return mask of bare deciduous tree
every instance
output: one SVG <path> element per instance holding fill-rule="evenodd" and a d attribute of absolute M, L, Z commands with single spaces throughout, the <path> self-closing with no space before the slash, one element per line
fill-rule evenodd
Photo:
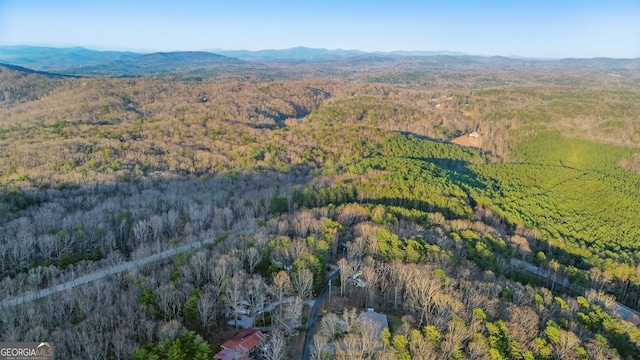
<path fill-rule="evenodd" d="M 263 311 L 267 302 L 267 295 L 268 289 L 263 279 L 260 275 L 255 275 L 248 281 L 248 291 L 249 295 L 248 297 L 249 309 L 251 313 L 255 316 L 259 315 L 263 315 Z"/>
<path fill-rule="evenodd" d="M 539 315 L 532 309 L 525 306 L 510 306 L 506 309 L 509 315 L 509 320 L 507 323 L 511 336 L 521 344 L 528 344 L 538 335 L 539 325 Z"/>
<path fill-rule="evenodd" d="M 440 349 L 442 357 L 447 359 L 452 357 L 458 351 L 462 348 L 463 342 L 467 339 L 468 333 L 467 328 L 463 320 L 456 316 L 449 322 L 448 327 L 448 331 L 445 336 L 444 341 L 440 345 Z"/>
<path fill-rule="evenodd" d="M 360 316 L 358 312 L 355 308 L 350 309 L 352 310 L 345 309 L 343 313 L 343 319 L 345 323 L 345 332 L 350 333 L 355 333 L 359 331 L 358 327 L 359 325 L 359 316 Z"/>
<path fill-rule="evenodd" d="M 336 355 L 338 359 L 351 360 L 355 360 L 364 359 L 364 353 L 362 345 L 362 337 L 357 334 L 347 334 L 339 343 L 339 345 L 336 350 Z"/>
<path fill-rule="evenodd" d="M 277 326 L 282 330 L 285 335 L 289 338 L 297 334 L 297 329 L 302 325 L 301 318 L 302 314 L 303 302 L 301 298 L 297 296 L 295 296 L 285 303 L 278 305 L 281 309 L 276 315 L 274 319 Z"/>
<path fill-rule="evenodd" d="M 208 275 L 207 266 L 208 260 L 208 256 L 206 251 L 201 250 L 192 255 L 188 263 L 189 268 L 191 269 L 192 277 L 192 281 L 195 287 L 199 287 L 203 285 L 207 279 Z"/>
<path fill-rule="evenodd" d="M 179 212 L 174 209 L 170 209 L 163 217 L 165 231 L 168 237 L 172 238 L 176 237 L 179 233 L 180 229 L 182 225 L 182 221 Z"/>
<path fill-rule="evenodd" d="M 164 221 L 162 216 L 158 215 L 154 215 L 149 218 L 149 219 L 148 223 L 151 231 L 152 240 L 155 241 L 159 241 L 163 232 L 164 225 Z"/>
<path fill-rule="evenodd" d="M 221 216 L 223 220 L 224 228 L 225 231 L 229 231 L 233 225 L 234 217 L 233 211 L 228 207 L 225 207 L 220 211 L 219 216 Z"/>
<path fill-rule="evenodd" d="M 277 303 L 281 304 L 286 296 L 291 292 L 292 288 L 290 277 L 286 271 L 280 271 L 274 276 L 273 281 L 270 287 L 271 292 L 275 298 Z"/>
<path fill-rule="evenodd" d="M 301 210 L 295 214 L 294 220 L 292 223 L 293 230 L 295 231 L 296 236 L 301 237 L 305 237 L 307 236 L 312 225 L 315 220 L 314 216 L 310 210 Z"/>
<path fill-rule="evenodd" d="M 474 340 L 470 342 L 467 348 L 467 352 L 469 356 L 469 359 L 474 360 L 487 360 L 491 359 L 490 350 L 488 344 L 484 341 L 474 339 Z"/>
<path fill-rule="evenodd" d="M 286 359 L 286 341 L 285 337 L 281 331 L 275 329 L 270 335 L 270 337 L 266 344 L 262 348 L 262 354 L 266 360 L 281 360 Z"/>
<path fill-rule="evenodd" d="M 328 352 L 327 345 L 328 345 L 327 340 L 322 334 L 316 334 L 313 339 L 311 346 L 311 358 L 314 360 L 322 360 L 326 358 Z"/>
<path fill-rule="evenodd" d="M 409 350 L 413 359 L 420 360 L 428 360 L 438 358 L 436 350 L 432 346 L 419 330 L 413 330 L 410 335 L 409 340 Z"/>
<path fill-rule="evenodd" d="M 339 268 L 340 274 L 340 296 L 343 296 L 349 280 L 353 274 L 353 267 L 349 264 L 345 258 L 342 258 L 338 260 L 337 264 Z"/>
<path fill-rule="evenodd" d="M 291 284 L 293 288 L 301 299 L 305 301 L 310 298 L 311 298 L 313 285 L 313 275 L 309 269 L 303 267 L 292 273 Z"/>
<path fill-rule="evenodd" d="M 207 331 L 215 324 L 217 312 L 216 310 L 217 306 L 217 302 L 216 295 L 211 290 L 206 289 L 199 294 L 197 306 L 197 316 L 200 323 L 203 328 Z"/>
<path fill-rule="evenodd" d="M 257 265 L 260 263 L 261 257 L 260 259 L 260 254 L 256 247 L 251 247 L 245 250 L 245 257 L 247 264 L 249 272 L 249 274 L 253 274 Z"/>
<path fill-rule="evenodd" d="M 211 283 L 215 289 L 222 290 L 222 285 L 225 280 L 229 274 L 227 261 L 222 260 L 225 258 L 221 258 L 211 270 L 210 275 Z"/>
<path fill-rule="evenodd" d="M 603 360 L 620 359 L 619 355 L 612 349 L 611 349 L 606 345 L 592 338 L 588 343 L 585 348 L 590 358 L 594 360 Z"/>
<path fill-rule="evenodd" d="M 365 284 L 365 307 L 369 307 L 375 298 L 378 281 L 378 277 L 373 267 L 368 266 L 363 269 L 362 274 L 362 279 Z"/>
<path fill-rule="evenodd" d="M 355 238 L 354 240 L 347 243 L 347 261 L 351 263 L 358 260 L 361 260 L 366 253 L 367 246 L 366 239 L 360 236 Z"/>
<path fill-rule="evenodd" d="M 338 316 L 333 313 L 330 313 L 322 317 L 320 324 L 320 329 L 319 333 L 324 337 L 325 341 L 333 341 L 335 337 L 344 333 L 344 329 Z"/>
<path fill-rule="evenodd" d="M 376 350 L 382 348 L 382 342 L 380 336 L 381 329 L 379 324 L 365 317 L 360 316 L 358 326 L 361 334 L 361 338 L 362 350 L 366 358 L 370 358 L 374 356 Z"/>
<path fill-rule="evenodd" d="M 38 325 L 30 329 L 24 334 L 23 341 L 37 342 L 41 342 L 44 341 L 49 338 L 49 331 L 42 326 Z"/>
<path fill-rule="evenodd" d="M 576 349 L 580 344 L 580 340 L 574 333 L 570 331 L 560 330 L 560 335 L 558 344 L 553 344 L 553 349 L 558 359 L 576 359 L 577 357 L 575 354 Z"/>
<path fill-rule="evenodd" d="M 149 224 L 146 220 L 139 220 L 133 227 L 133 232 L 134 240 L 136 245 L 147 242 L 152 236 L 152 231 Z"/>
<path fill-rule="evenodd" d="M 158 306 L 161 311 L 164 318 L 166 320 L 174 318 L 179 315 L 183 305 L 186 300 L 186 295 L 179 288 L 178 290 L 172 282 L 159 288 L 157 292 L 157 302 Z"/>
<path fill-rule="evenodd" d="M 408 282 L 406 286 L 407 290 L 407 306 L 420 316 L 420 320 L 419 323 L 422 324 L 428 320 L 428 316 L 432 313 L 436 306 L 435 298 L 439 290 L 439 285 L 431 276 L 414 276 L 411 281 Z"/>
<path fill-rule="evenodd" d="M 134 349 L 134 345 L 132 341 L 133 334 L 130 334 L 130 329 L 126 327 L 121 328 L 117 328 L 114 332 L 111 338 L 110 343 L 111 347 L 110 349 L 110 353 L 116 360 L 127 359 L 129 358 L 131 353 L 133 353 Z"/>
<path fill-rule="evenodd" d="M 238 327 L 237 320 L 242 311 L 242 304 L 245 299 L 246 293 L 246 289 L 245 285 L 246 277 L 243 272 L 239 272 L 230 278 L 225 288 L 224 297 L 225 304 L 229 307 L 233 315 L 236 331 Z"/>

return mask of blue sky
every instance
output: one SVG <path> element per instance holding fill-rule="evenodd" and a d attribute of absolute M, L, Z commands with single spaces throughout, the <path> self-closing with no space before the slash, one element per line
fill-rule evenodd
<path fill-rule="evenodd" d="M 108 1 L 74 0 L 0 0 L 0 45 L 82 46 L 102 50 L 160 51 L 223 49 L 282 49 L 300 46 L 334 49 L 357 49 L 367 51 L 416 50 L 442 50 L 459 51 L 471 54 L 556 58 L 567 57 L 606 57 L 629 58 L 640 57 L 640 0 L 560 0 L 550 1 L 510 0 L 478 1 L 462 0 L 419 1 L 303 0 L 259 1 L 239 0 L 213 1 L 115 0 Z"/>

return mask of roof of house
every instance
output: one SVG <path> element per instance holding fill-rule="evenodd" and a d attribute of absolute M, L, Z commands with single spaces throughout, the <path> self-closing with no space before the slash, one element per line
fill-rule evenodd
<path fill-rule="evenodd" d="M 221 351 L 214 355 L 214 359 L 227 360 L 251 360 L 250 358 L 243 355 L 239 354 L 233 350 L 229 349 L 222 349 Z"/>
<path fill-rule="evenodd" d="M 378 326 L 378 335 L 380 335 L 383 329 L 387 328 L 388 329 L 389 328 L 388 323 L 387 316 L 383 314 L 375 312 L 373 308 L 368 308 L 366 312 L 361 313 L 360 317 L 361 316 L 369 319 L 376 323 Z"/>
<path fill-rule="evenodd" d="M 213 357 L 217 359 L 228 360 L 243 360 L 248 359 L 245 355 L 251 351 L 256 346 L 266 339 L 266 335 L 260 331 L 255 329 L 247 329 L 242 331 L 237 335 L 221 344 L 222 350 Z"/>

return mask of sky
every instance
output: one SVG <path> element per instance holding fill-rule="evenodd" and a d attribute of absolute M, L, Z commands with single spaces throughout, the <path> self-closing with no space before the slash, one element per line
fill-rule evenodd
<path fill-rule="evenodd" d="M 429 51 L 449 50 L 478 55 L 518 56 L 536 58 L 597 57 L 630 58 L 640 57 L 640 0 L 442 0 L 436 1 L 320 0 L 233 0 L 217 1 L 114 0 L 106 1 L 80 0 L 0 0 L 0 45 L 29 45 L 63 47 L 80 46 L 98 50 L 157 51 L 285 49 L 298 46 L 333 49 L 356 49 L 366 51 L 414 50 Z"/>

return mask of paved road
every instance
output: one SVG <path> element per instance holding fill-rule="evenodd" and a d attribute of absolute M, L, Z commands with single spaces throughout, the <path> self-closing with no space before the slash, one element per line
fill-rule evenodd
<path fill-rule="evenodd" d="M 311 343 L 316 332 L 318 323 L 321 317 L 320 314 L 325 302 L 328 297 L 329 287 L 329 283 L 333 281 L 337 278 L 339 274 L 339 270 L 336 270 L 329 278 L 325 284 L 322 290 L 316 299 L 315 303 L 311 310 L 304 345 L 303 351 L 302 360 L 311 360 Z"/>
<path fill-rule="evenodd" d="M 182 246 L 151 255 L 146 257 L 116 265 L 109 268 L 103 269 L 61 284 L 30 293 L 0 302 L 0 309 L 11 307 L 36 300 L 60 292 L 100 279 L 122 272 L 131 270 L 137 267 L 153 262 L 170 257 L 175 255 L 192 249 L 199 248 L 203 245 L 203 242 L 194 242 Z"/>
<path fill-rule="evenodd" d="M 580 286 L 570 283 L 568 279 L 558 280 L 555 275 L 546 270 L 541 269 L 532 264 L 516 259 L 511 259 L 510 263 L 515 267 L 526 271 L 542 278 L 550 279 L 551 281 L 575 292 L 575 293 L 585 295 L 586 289 Z M 616 301 L 613 305 L 616 311 L 623 319 L 628 320 L 634 315 L 640 317 L 640 312 L 634 310 Z"/>

